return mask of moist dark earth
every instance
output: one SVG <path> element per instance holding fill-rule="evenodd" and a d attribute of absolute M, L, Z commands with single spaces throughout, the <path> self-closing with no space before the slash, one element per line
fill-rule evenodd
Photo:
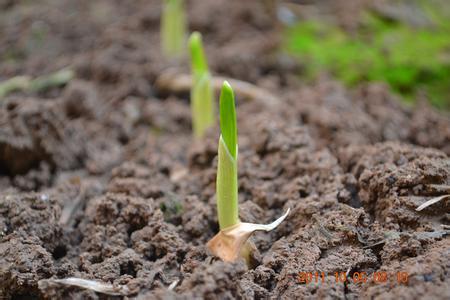
<path fill-rule="evenodd" d="M 76 75 L 68 84 L 37 93 L 16 92 L 0 101 L 0 299 L 103 299 L 127 297 L 142 299 L 268 299 L 322 298 L 328 299 L 450 299 L 450 241 L 447 235 L 450 222 L 449 203 L 443 200 L 419 212 L 415 208 L 434 197 L 450 194 L 450 119 L 448 114 L 436 111 L 423 100 L 414 106 L 405 106 L 382 84 L 366 84 L 348 90 L 329 76 L 324 76 L 312 84 L 303 82 L 298 75 L 303 67 L 279 51 L 281 28 L 274 18 L 273 7 L 262 1 L 187 1 L 189 29 L 202 32 L 212 74 L 247 81 L 266 91 L 262 97 L 242 97 L 237 90 L 239 145 L 239 196 L 241 221 L 269 223 L 291 207 L 291 215 L 272 233 L 257 233 L 252 237 L 259 250 L 251 268 L 240 262 L 227 264 L 211 256 L 204 244 L 218 231 L 215 201 L 216 154 L 219 131 L 218 125 L 211 129 L 203 140 L 193 140 L 191 133 L 189 91 L 162 89 L 156 84 L 158 77 L 170 68 L 177 74 L 189 74 L 189 65 L 185 59 L 177 62 L 169 61 L 160 54 L 159 35 L 160 1 L 50 1 L 0 1 L 0 80 L 17 75 L 42 76 L 65 67 L 73 69 Z M 123 296 L 114 296 L 48 281 L 76 276 L 110 284 L 120 289 Z M 352 275 L 362 273 L 387 272 L 387 282 L 353 282 Z M 300 283 L 299 272 L 324 272 L 324 282 Z M 334 272 L 347 273 L 349 279 L 345 284 L 336 282 Z M 407 283 L 397 283 L 397 271 L 409 274 Z"/>

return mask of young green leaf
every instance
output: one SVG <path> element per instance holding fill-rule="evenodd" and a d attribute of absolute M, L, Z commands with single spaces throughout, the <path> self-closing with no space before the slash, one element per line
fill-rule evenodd
<path fill-rule="evenodd" d="M 225 81 L 222 87 L 220 98 L 220 126 L 223 139 L 231 155 L 236 161 L 237 157 L 237 130 L 236 117 L 235 104 L 234 93 L 229 83 Z"/>
<path fill-rule="evenodd" d="M 191 58 L 191 66 L 194 76 L 198 77 L 207 72 L 208 72 L 208 68 L 207 61 L 203 48 L 202 37 L 199 32 L 193 32 L 190 37 L 189 41 L 189 45 Z"/>
<path fill-rule="evenodd" d="M 218 155 L 218 166 L 216 187 L 217 195 L 217 199 L 218 217 L 221 230 L 230 227 L 239 223 L 238 212 L 238 192 L 237 169 L 237 140 L 236 117 L 234 96 L 233 91 L 229 83 L 225 81 L 221 90 L 220 103 L 220 125 L 222 133 L 219 140 Z"/>

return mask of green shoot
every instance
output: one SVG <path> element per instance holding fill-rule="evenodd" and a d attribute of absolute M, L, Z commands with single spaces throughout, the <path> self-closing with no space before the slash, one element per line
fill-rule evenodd
<path fill-rule="evenodd" d="M 214 121 L 213 109 L 213 105 L 212 101 L 205 101 L 213 98 L 213 92 L 210 85 L 210 76 L 206 72 L 193 86 L 191 93 L 191 102 L 192 118 L 194 135 L 197 137 L 202 137 L 206 130 L 211 127 Z"/>
<path fill-rule="evenodd" d="M 252 266 L 251 253 L 256 249 L 253 243 L 249 239 L 252 234 L 257 231 L 270 231 L 276 228 L 287 216 L 290 210 L 289 207 L 286 213 L 273 222 L 268 225 L 240 222 L 238 212 L 238 195 L 237 160 L 238 156 L 237 133 L 237 126 L 235 106 L 234 91 L 226 80 L 223 84 L 220 97 L 220 120 L 221 134 L 219 139 L 218 154 L 218 165 L 216 187 L 217 208 L 220 230 L 207 244 L 208 249 L 216 256 L 227 262 L 233 262 L 240 258 L 244 259 L 248 266 Z"/>
<path fill-rule="evenodd" d="M 184 9 L 184 0 L 164 0 L 163 5 L 163 10 L 161 18 L 161 46 L 163 54 L 170 58 L 177 58 L 183 55 L 183 51 L 186 33 L 186 25 Z"/>
<path fill-rule="evenodd" d="M 226 145 L 232 157 L 236 160 L 237 158 L 237 131 L 235 106 L 234 93 L 229 83 L 225 81 L 222 88 L 220 98 L 220 126 L 222 135 Z"/>
<path fill-rule="evenodd" d="M 211 82 L 211 77 L 209 72 L 206 58 L 204 52 L 202 43 L 201 34 L 197 32 L 193 32 L 189 40 L 189 44 L 191 60 L 192 76 L 191 103 L 192 117 L 194 137 L 202 137 L 207 129 L 211 127 L 214 123 L 214 115 L 213 92 Z"/>
<path fill-rule="evenodd" d="M 239 223 L 238 212 L 238 193 L 237 170 L 237 158 L 238 152 L 236 116 L 234 94 L 232 89 L 228 82 L 224 82 L 221 92 L 220 99 L 220 117 L 221 135 L 219 140 L 218 155 L 218 165 L 216 186 L 217 196 L 217 205 L 219 224 L 221 230 L 228 228 Z"/>
<path fill-rule="evenodd" d="M 195 77 L 203 76 L 201 75 L 208 72 L 208 67 L 206 57 L 203 48 L 202 37 L 199 32 L 193 32 L 189 39 L 189 44 L 191 59 L 191 64 L 192 72 Z"/>

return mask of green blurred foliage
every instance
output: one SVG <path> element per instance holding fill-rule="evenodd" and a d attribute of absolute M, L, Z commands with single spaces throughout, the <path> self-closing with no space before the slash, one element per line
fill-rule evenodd
<path fill-rule="evenodd" d="M 368 81 L 383 81 L 389 83 L 392 89 L 408 101 L 412 102 L 419 90 L 425 91 L 434 106 L 444 109 L 450 109 L 450 18 L 443 18 L 436 9 L 424 6 L 424 10 L 433 24 L 425 28 L 414 28 L 404 23 L 384 19 L 372 13 L 368 13 L 364 16 L 362 24 L 357 32 L 347 33 L 339 27 L 315 21 L 307 21 L 299 23 L 287 29 L 285 33 L 285 49 L 289 53 L 295 55 L 304 65 L 306 78 L 314 79 L 319 72 L 328 71 L 349 86 Z"/>

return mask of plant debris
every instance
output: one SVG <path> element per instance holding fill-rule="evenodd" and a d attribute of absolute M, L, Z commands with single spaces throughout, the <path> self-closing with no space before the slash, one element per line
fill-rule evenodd
<path fill-rule="evenodd" d="M 4 97 L 10 93 L 17 91 L 34 92 L 39 92 L 44 91 L 50 88 L 55 87 L 61 86 L 67 84 L 74 76 L 74 72 L 69 69 L 63 69 L 53 73 L 49 75 L 39 77 L 32 79 L 28 76 L 17 76 L 5 81 L 0 83 L 0 99 Z"/>
<path fill-rule="evenodd" d="M 125 296 L 129 294 L 129 290 L 126 285 L 116 286 L 109 284 L 97 281 L 72 277 L 62 279 L 46 279 L 38 281 L 39 289 L 46 289 L 53 285 L 66 285 L 73 286 L 94 291 L 96 292 L 113 296 Z"/>
<path fill-rule="evenodd" d="M 450 197 L 450 195 L 445 195 L 437 197 L 436 197 L 429 200 L 424 203 L 418 207 L 417 206 L 416 211 L 421 211 L 426 208 L 443 200 Z"/>

